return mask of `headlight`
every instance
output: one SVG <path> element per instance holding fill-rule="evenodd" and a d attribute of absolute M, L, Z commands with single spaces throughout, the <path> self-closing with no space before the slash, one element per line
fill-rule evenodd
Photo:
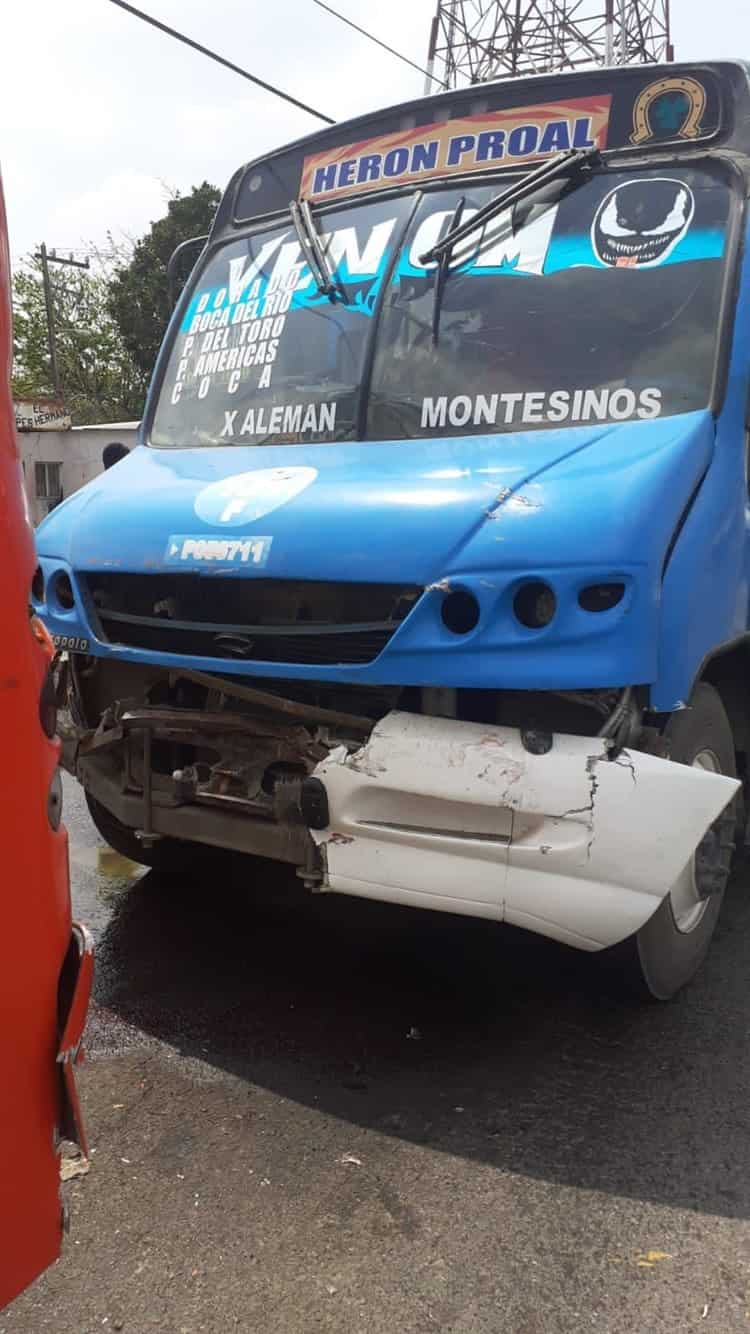
<path fill-rule="evenodd" d="M 546 627 L 554 617 L 557 607 L 557 601 L 553 589 L 542 581 L 530 581 L 519 588 L 514 597 L 513 606 L 516 617 L 522 625 L 530 629 L 538 629 Z"/>

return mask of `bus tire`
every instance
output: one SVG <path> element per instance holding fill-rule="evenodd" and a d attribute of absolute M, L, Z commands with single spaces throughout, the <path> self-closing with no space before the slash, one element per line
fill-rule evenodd
<path fill-rule="evenodd" d="M 180 874 L 196 870 L 202 848 L 191 842 L 164 837 L 147 847 L 137 838 L 133 830 L 123 824 L 104 806 L 86 790 L 85 796 L 90 815 L 98 832 L 107 844 L 123 857 L 163 874 Z"/>
<path fill-rule="evenodd" d="M 646 924 L 635 934 L 608 953 L 627 990 L 641 999 L 664 1001 L 671 998 L 693 978 L 705 958 L 718 920 L 729 875 L 736 830 L 736 812 L 733 800 L 704 837 L 689 866 Z M 710 769 L 733 777 L 737 775 L 732 731 L 719 693 L 708 682 L 696 685 L 688 708 L 674 714 L 666 728 L 671 760 Z"/>

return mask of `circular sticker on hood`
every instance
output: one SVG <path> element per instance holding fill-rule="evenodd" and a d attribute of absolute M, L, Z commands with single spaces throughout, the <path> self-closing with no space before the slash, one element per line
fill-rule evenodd
<path fill-rule="evenodd" d="M 686 233 L 694 214 L 694 197 L 689 187 L 679 180 L 649 177 L 620 184 L 607 194 L 597 210 L 591 230 L 592 245 L 598 259 L 607 266 L 637 268 L 651 267 L 662 263 Z"/>
<path fill-rule="evenodd" d="M 317 478 L 317 469 L 305 466 L 260 469 L 228 477 L 205 487 L 195 498 L 194 507 L 196 514 L 208 524 L 235 527 L 249 524 L 287 503 L 309 486 Z"/>

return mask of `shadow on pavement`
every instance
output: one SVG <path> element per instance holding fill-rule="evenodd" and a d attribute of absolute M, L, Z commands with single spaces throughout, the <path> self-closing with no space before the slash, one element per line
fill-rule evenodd
<path fill-rule="evenodd" d="M 110 1012 L 190 1055 L 289 1098 L 351 1122 L 535 1178 L 733 1217 L 750 1217 L 750 1107 L 746 954 L 750 927 L 750 905 L 744 884 L 732 887 L 710 958 L 693 987 L 670 1005 L 638 1008 L 616 999 L 591 958 L 508 927 L 329 896 L 309 897 L 287 871 L 266 864 L 219 862 L 192 883 L 167 882 L 151 872 L 118 897 L 98 946 L 97 1001 Z"/>

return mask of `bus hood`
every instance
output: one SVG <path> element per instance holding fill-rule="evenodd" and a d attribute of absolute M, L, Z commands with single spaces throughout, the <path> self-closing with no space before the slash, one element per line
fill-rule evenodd
<path fill-rule="evenodd" d="M 263 574 L 275 578 L 430 583 L 461 572 L 595 560 L 611 566 L 634 562 L 660 568 L 676 523 L 710 461 L 714 439 L 713 417 L 704 411 L 660 420 L 461 438 L 339 444 L 156 450 L 142 447 L 64 502 L 39 526 L 39 554 L 64 560 L 74 569 L 117 569 L 134 572 L 182 569 L 210 573 Z"/>

